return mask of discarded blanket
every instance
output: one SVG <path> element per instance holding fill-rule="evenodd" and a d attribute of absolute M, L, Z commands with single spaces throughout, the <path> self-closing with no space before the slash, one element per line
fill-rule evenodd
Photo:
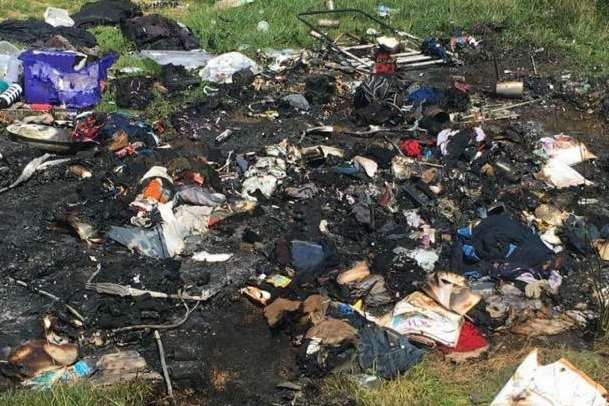
<path fill-rule="evenodd" d="M 85 3 L 80 10 L 71 16 L 74 21 L 76 26 L 82 28 L 88 28 L 100 25 L 116 25 L 130 18 L 138 16 L 142 14 L 140 8 L 135 4 L 128 0 L 102 0 L 90 3 Z"/>
<path fill-rule="evenodd" d="M 123 21 L 120 26 L 123 34 L 127 39 L 135 43 L 138 50 L 146 49 L 163 50 L 190 50 L 199 48 L 199 42 L 190 30 L 174 21 L 157 14 L 152 14 Z"/>

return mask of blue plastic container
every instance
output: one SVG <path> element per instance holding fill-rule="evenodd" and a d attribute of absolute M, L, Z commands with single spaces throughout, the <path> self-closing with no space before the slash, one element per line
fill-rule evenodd
<path fill-rule="evenodd" d="M 24 76 L 24 92 L 25 100 L 29 103 L 34 103 L 58 105 L 64 105 L 70 108 L 84 108 L 93 106 L 99 103 L 102 95 L 101 82 L 107 79 L 107 71 L 117 58 L 116 54 L 109 54 L 95 61 L 83 64 L 84 55 L 74 52 L 54 50 L 28 50 L 20 54 L 19 59 L 23 62 Z"/>

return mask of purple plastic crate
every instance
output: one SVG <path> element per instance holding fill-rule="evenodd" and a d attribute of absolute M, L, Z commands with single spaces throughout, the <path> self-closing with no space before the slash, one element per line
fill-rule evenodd
<path fill-rule="evenodd" d="M 54 50 L 28 50 L 20 54 L 19 59 L 23 62 L 24 74 L 24 95 L 27 103 L 35 103 L 59 105 L 64 105 L 71 108 L 84 108 L 93 106 L 100 102 L 102 94 L 101 81 L 107 80 L 107 71 L 117 58 L 116 54 L 109 54 L 95 61 L 83 64 L 84 55 L 74 52 Z"/>

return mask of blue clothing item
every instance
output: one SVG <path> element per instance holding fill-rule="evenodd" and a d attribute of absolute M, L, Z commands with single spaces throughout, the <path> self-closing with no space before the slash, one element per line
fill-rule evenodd
<path fill-rule="evenodd" d="M 398 375 L 405 372 L 421 361 L 426 352 L 418 348 L 410 342 L 406 336 L 403 336 L 391 330 L 379 327 L 373 325 L 369 325 L 359 330 L 360 339 L 357 346 L 358 354 L 358 361 L 361 368 L 365 371 L 370 371 L 384 378 L 389 379 L 393 378 Z"/>
<path fill-rule="evenodd" d="M 513 244 L 510 243 L 508 247 L 508 251 L 506 255 L 506 258 L 509 258 L 512 254 L 518 247 L 517 245 Z"/>
<path fill-rule="evenodd" d="M 465 256 L 469 259 L 478 261 L 481 259 L 476 255 L 476 251 L 475 249 L 472 245 L 464 244 L 463 245 L 463 252 Z"/>
<path fill-rule="evenodd" d="M 552 257 L 553 253 L 529 227 L 516 221 L 505 215 L 490 215 L 474 227 L 465 227 L 457 230 L 457 236 L 462 245 L 464 257 L 474 260 L 505 262 L 522 267 L 531 268 L 540 266 Z"/>
<path fill-rule="evenodd" d="M 159 139 L 155 134 L 153 128 L 144 122 L 134 117 L 130 117 L 121 113 L 110 113 L 107 118 L 101 130 L 102 139 L 109 139 L 114 136 L 115 133 L 120 130 L 124 131 L 129 137 L 130 142 L 141 141 L 145 143 L 147 147 L 156 147 L 159 143 Z"/>
<path fill-rule="evenodd" d="M 457 230 L 457 234 L 460 236 L 464 237 L 469 238 L 472 236 L 472 230 L 471 226 L 466 226 L 468 227 L 464 227 Z"/>
<path fill-rule="evenodd" d="M 340 313 L 344 315 L 348 315 L 353 314 L 354 310 L 353 309 L 350 305 L 343 303 L 339 303 L 337 307 L 337 309 Z"/>
<path fill-rule="evenodd" d="M 420 88 L 409 94 L 406 99 L 407 103 L 416 105 L 425 104 L 436 104 L 440 102 L 444 96 L 443 92 L 430 87 L 420 87 Z"/>
<path fill-rule="evenodd" d="M 435 38 L 428 38 L 423 41 L 421 46 L 421 50 L 423 54 L 437 57 L 447 62 L 449 61 L 449 56 L 447 51 L 445 47 L 441 45 L 439 41 Z"/>
<path fill-rule="evenodd" d="M 319 244 L 311 242 L 298 240 L 291 241 L 291 247 L 290 249 L 293 266 L 298 270 L 303 271 L 315 269 L 322 264 L 325 258 L 326 254 L 323 246 Z"/>

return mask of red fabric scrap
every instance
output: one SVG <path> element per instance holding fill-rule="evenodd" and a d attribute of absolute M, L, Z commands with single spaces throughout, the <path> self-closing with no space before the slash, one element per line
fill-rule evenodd
<path fill-rule="evenodd" d="M 403 140 L 400 144 L 400 148 L 403 153 L 407 156 L 412 157 L 421 157 L 422 155 L 422 150 L 419 141 L 415 140 Z"/>
<path fill-rule="evenodd" d="M 90 115 L 85 118 L 77 122 L 75 129 L 73 133 L 73 139 L 81 141 L 87 141 L 96 139 L 99 135 L 103 126 L 103 123 L 98 122 L 95 115 Z"/>
<path fill-rule="evenodd" d="M 191 170 L 186 170 L 181 172 L 177 181 L 178 182 L 182 184 L 193 184 L 201 186 L 204 184 L 205 179 L 203 175 L 202 176 L 199 172 L 189 171 Z"/>
<path fill-rule="evenodd" d="M 378 50 L 375 55 L 375 63 L 373 67 L 372 73 L 375 75 L 385 75 L 390 76 L 396 74 L 396 64 L 390 53 L 386 51 L 382 50 Z"/>
<path fill-rule="evenodd" d="M 31 108 L 33 111 L 42 112 L 50 112 L 53 108 L 54 107 L 50 104 L 46 104 L 35 103 L 31 104 Z"/>
<path fill-rule="evenodd" d="M 126 146 L 123 148 L 115 152 L 115 155 L 119 158 L 123 158 L 127 156 L 130 156 L 137 155 L 137 151 L 141 146 L 142 148 L 142 144 L 138 142 L 134 143 L 131 143 Z"/>
<path fill-rule="evenodd" d="M 474 324 L 466 320 L 462 328 L 457 345 L 453 348 L 442 345 L 438 345 L 438 349 L 444 353 L 459 352 L 469 352 L 477 350 L 488 345 L 488 341 L 482 334 Z"/>
<path fill-rule="evenodd" d="M 455 89 L 456 89 L 464 93 L 467 93 L 471 91 L 471 87 L 469 84 L 459 81 L 455 81 L 454 84 Z"/>

